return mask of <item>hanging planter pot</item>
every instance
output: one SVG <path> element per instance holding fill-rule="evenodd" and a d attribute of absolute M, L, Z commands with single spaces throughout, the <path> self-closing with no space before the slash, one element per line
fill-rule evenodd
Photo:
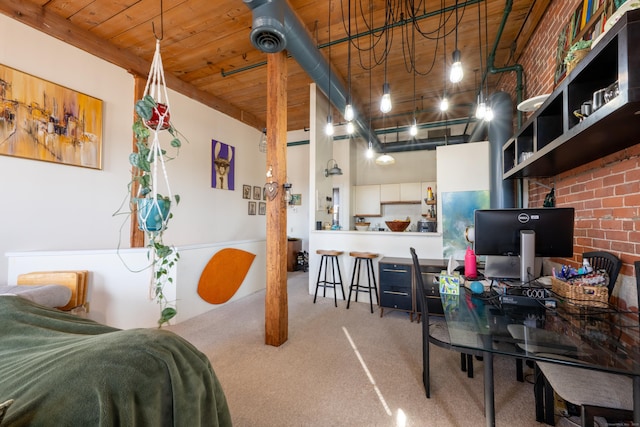
<path fill-rule="evenodd" d="M 155 107 L 152 110 L 151 118 L 145 121 L 146 125 L 152 129 L 159 131 L 169 129 L 170 125 L 170 114 L 168 110 L 168 106 L 163 103 L 157 103 Z"/>
<path fill-rule="evenodd" d="M 152 198 L 143 198 L 137 199 L 137 209 L 139 228 L 144 231 L 155 232 L 162 231 L 165 229 L 170 216 L 171 200 L 160 197 L 156 199 Z"/>

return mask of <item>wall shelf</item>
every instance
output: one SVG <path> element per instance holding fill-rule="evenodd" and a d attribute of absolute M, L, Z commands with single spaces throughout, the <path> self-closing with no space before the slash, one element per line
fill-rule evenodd
<path fill-rule="evenodd" d="M 544 177 L 558 174 L 639 143 L 638 132 L 640 125 L 640 25 L 640 9 L 627 12 L 604 36 L 594 48 L 558 86 L 543 104 L 503 146 L 503 178 Z M 594 91 L 605 88 L 618 82 L 619 95 L 581 121 L 572 113 L 579 110 L 583 102 L 592 100 Z"/>

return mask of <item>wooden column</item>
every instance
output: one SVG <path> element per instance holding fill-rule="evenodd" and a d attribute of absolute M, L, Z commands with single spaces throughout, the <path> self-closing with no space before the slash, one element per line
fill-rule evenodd
<path fill-rule="evenodd" d="M 287 84 L 286 52 L 267 54 L 267 136 L 266 171 L 271 170 L 273 182 L 277 183 L 278 190 L 275 199 L 267 201 L 266 266 L 265 336 L 265 343 L 277 347 L 287 341 L 288 334 L 287 270 L 286 265 L 287 243 L 287 216 L 283 185 L 286 180 L 286 142 L 287 120 L 287 98 L 286 94 Z"/>
<path fill-rule="evenodd" d="M 130 246 L 133 248 L 145 246 L 144 233 L 143 231 L 139 229 L 137 210 L 137 206 L 132 206 L 130 234 Z M 146 84 L 146 78 L 142 77 L 138 75 L 134 75 L 134 99 L 133 103 L 142 98 Z M 139 186 L 135 181 L 131 187 L 131 195 L 134 196 L 137 194 Z M 132 144 L 132 152 L 137 152 L 136 139 L 133 135 Z M 132 168 L 132 178 L 142 173 L 136 168 Z M 135 110 L 133 110 L 132 124 L 136 119 Z M 131 130 L 132 136 L 134 132 Z"/>

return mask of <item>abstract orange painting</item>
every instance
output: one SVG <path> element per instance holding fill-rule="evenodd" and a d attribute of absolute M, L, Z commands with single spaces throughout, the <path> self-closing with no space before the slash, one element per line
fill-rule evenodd
<path fill-rule="evenodd" d="M 102 101 L 92 97 L 0 64 L 0 154 L 10 156 L 51 162 L 97 169 L 101 169 L 102 133 Z"/>

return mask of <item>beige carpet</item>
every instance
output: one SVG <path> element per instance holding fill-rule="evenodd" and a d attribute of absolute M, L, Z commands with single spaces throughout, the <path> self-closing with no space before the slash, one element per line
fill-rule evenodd
<path fill-rule="evenodd" d="M 332 299 L 318 298 L 316 305 L 308 292 L 308 273 L 294 272 L 289 275 L 289 340 L 280 347 L 264 345 L 264 290 L 170 328 L 190 341 L 208 356 L 222 384 L 228 400 L 235 426 L 408 426 L 484 426 L 482 362 L 475 361 L 476 375 L 472 380 L 460 371 L 459 354 L 432 346 L 432 398 L 426 399 L 421 379 L 421 333 L 419 324 L 410 322 L 407 313 L 393 311 L 380 318 L 378 309 L 371 315 L 368 304 L 356 303 L 347 310 L 345 301 L 340 301 L 336 309 Z M 512 358 L 494 357 L 496 426 L 543 426 L 535 421 L 532 384 L 515 381 L 515 363 Z"/>

